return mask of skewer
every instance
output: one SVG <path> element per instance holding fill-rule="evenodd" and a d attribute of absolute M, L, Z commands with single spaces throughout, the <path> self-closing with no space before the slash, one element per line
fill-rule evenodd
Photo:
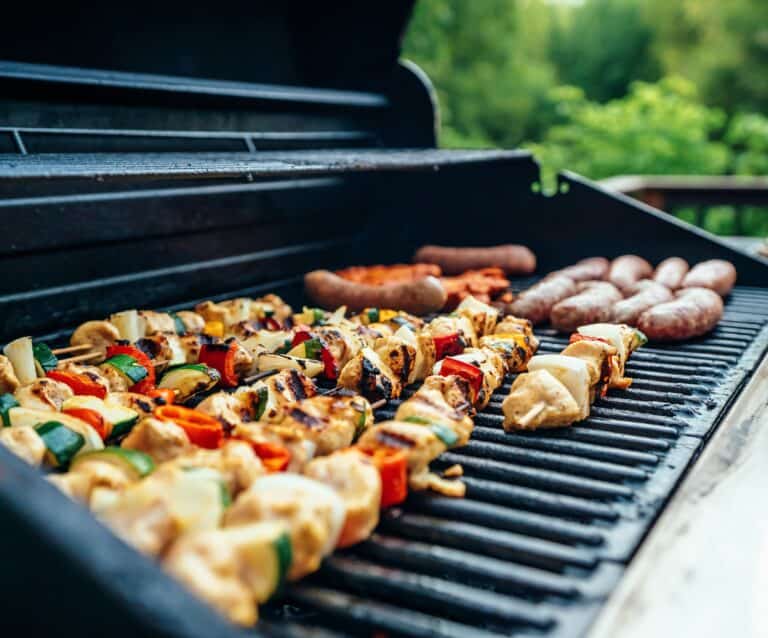
<path fill-rule="evenodd" d="M 243 378 L 243 383 L 249 384 L 261 379 L 277 374 L 281 370 L 277 369 L 272 369 L 259 372 L 253 375 Z"/>
<path fill-rule="evenodd" d="M 71 357 L 64 359 L 59 359 L 59 363 L 73 363 L 81 361 L 91 360 L 97 358 L 102 358 L 103 354 L 99 352 L 91 352 Z"/>
<path fill-rule="evenodd" d="M 516 422 L 524 428 L 525 428 L 547 407 L 547 403 L 544 401 L 539 401 L 524 415 Z"/>
<path fill-rule="evenodd" d="M 55 349 L 51 350 L 54 355 L 66 354 L 69 353 L 92 349 L 93 345 L 89 343 L 87 344 L 83 344 Z"/>
<path fill-rule="evenodd" d="M 381 399 L 371 404 L 371 406 L 372 410 L 376 410 L 386 405 L 387 401 L 386 399 Z"/>

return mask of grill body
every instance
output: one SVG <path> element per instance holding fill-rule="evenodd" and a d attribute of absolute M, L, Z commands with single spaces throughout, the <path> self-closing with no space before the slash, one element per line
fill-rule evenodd
<path fill-rule="evenodd" d="M 402 508 L 388 512 L 371 541 L 331 558 L 320 573 L 290 589 L 266 610 L 256 633 L 305 636 L 383 631 L 414 636 L 519 635 L 573 636 L 583 634 L 667 499 L 768 347 L 768 265 L 656 210 L 601 190 L 577 175 L 561 174 L 556 196 L 541 195 L 537 165 L 527 153 L 514 151 L 446 152 L 434 151 L 434 112 L 429 87 L 413 67 L 399 65 L 385 81 L 364 91 L 261 85 L 2 63 L 0 72 L 0 210 L 5 240 L 0 245 L 0 266 L 11 276 L 0 279 L 0 338 L 5 340 L 26 332 L 58 342 L 80 321 L 129 307 L 185 308 L 199 300 L 276 292 L 298 306 L 304 302 L 300 277 L 309 269 L 359 263 L 407 261 L 420 243 L 474 244 L 525 243 L 538 254 L 541 273 L 590 255 L 637 252 L 654 261 L 678 253 L 693 261 L 720 256 L 736 263 L 740 283 L 727 302 L 725 319 L 712 335 L 686 344 L 647 347 L 635 354 L 628 368 L 635 385 L 600 401 L 586 423 L 555 432 L 507 435 L 501 430 L 500 402 L 511 378 L 477 421 L 470 445 L 442 457 L 437 465 L 463 464 L 469 491 L 464 501 L 417 494 Z M 38 474 L 0 449 L 0 517 L 8 560 L 0 575 L 2 615 L 51 631 L 66 616 L 69 630 L 113 635 L 224 636 L 239 634 L 41 479 Z M 566 345 L 563 338 L 543 328 L 541 352 L 556 352 Z M 39 614 L 40 592 L 59 592 L 46 600 L 48 613 Z"/>

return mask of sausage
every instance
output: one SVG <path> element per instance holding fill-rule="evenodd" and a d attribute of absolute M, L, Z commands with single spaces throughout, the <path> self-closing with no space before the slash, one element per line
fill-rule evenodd
<path fill-rule="evenodd" d="M 718 294 L 707 288 L 686 288 L 677 292 L 675 300 L 657 305 L 641 314 L 638 320 L 637 326 L 649 339 L 662 341 L 681 340 L 705 334 L 714 328 L 722 317 L 723 313 L 723 302 Z"/>
<path fill-rule="evenodd" d="M 623 323 L 634 326 L 642 313 L 656 305 L 670 301 L 674 298 L 672 292 L 664 285 L 652 280 L 643 280 L 633 288 L 634 294 L 627 298 L 617 302 L 613 307 L 612 322 L 617 323 Z"/>
<path fill-rule="evenodd" d="M 570 332 L 583 325 L 610 321 L 612 313 L 612 307 L 618 301 L 622 299 L 622 293 L 614 286 L 607 282 L 589 282 L 580 293 L 562 300 L 553 307 L 550 314 L 552 326 L 561 331 Z"/>
<path fill-rule="evenodd" d="M 438 279 L 430 276 L 415 281 L 377 286 L 350 282 L 327 270 L 316 270 L 306 274 L 304 280 L 306 291 L 310 298 L 323 307 L 333 309 L 345 304 L 350 310 L 358 311 L 368 307 L 375 307 L 397 309 L 417 315 L 439 311 L 444 305 L 447 298 L 445 290 Z"/>
<path fill-rule="evenodd" d="M 533 252 L 525 246 L 513 244 L 505 244 L 491 247 L 447 247 L 432 245 L 421 246 L 416 252 L 412 261 L 431 263 L 439 265 L 445 275 L 456 275 L 469 270 L 495 266 L 499 267 L 507 274 L 530 274 L 536 270 L 536 258 Z"/>
<path fill-rule="evenodd" d="M 724 260 L 715 259 L 702 262 L 693 267 L 684 278 L 682 284 L 683 288 L 701 287 L 713 290 L 722 296 L 727 295 L 734 286 L 737 276 L 736 270 L 732 263 Z"/>
<path fill-rule="evenodd" d="M 690 268 L 688 262 L 679 257 L 670 257 L 658 264 L 653 275 L 653 280 L 663 285 L 672 290 L 675 290 L 681 287 L 683 280 Z"/>
<path fill-rule="evenodd" d="M 563 299 L 576 293 L 576 285 L 573 280 L 565 276 L 555 275 L 542 280 L 530 288 L 522 292 L 508 307 L 509 313 L 519 317 L 527 318 L 535 324 L 547 320 L 554 305 Z"/>
<path fill-rule="evenodd" d="M 592 257 L 581 260 L 575 264 L 555 272 L 558 274 L 566 276 L 576 281 L 597 280 L 605 279 L 609 271 L 611 262 L 607 259 L 603 257 Z"/>
<path fill-rule="evenodd" d="M 613 260 L 608 275 L 608 280 L 618 288 L 623 291 L 631 289 L 634 284 L 643 279 L 650 277 L 653 272 L 653 268 L 649 262 L 639 256 L 633 255 L 623 255 Z"/>

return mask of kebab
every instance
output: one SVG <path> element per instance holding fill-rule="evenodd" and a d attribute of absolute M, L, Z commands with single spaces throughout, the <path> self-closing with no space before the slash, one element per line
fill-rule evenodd
<path fill-rule="evenodd" d="M 551 354 L 534 356 L 528 363 L 528 372 L 518 376 L 512 384 L 509 395 L 503 400 L 504 428 L 508 430 L 566 426 L 589 417 L 590 405 L 599 396 L 604 396 L 609 388 L 627 389 L 632 381 L 624 376 L 626 362 L 631 353 L 647 340 L 642 333 L 625 325 L 605 324 L 592 324 L 580 327 L 571 337 L 569 345 L 558 355 Z"/>

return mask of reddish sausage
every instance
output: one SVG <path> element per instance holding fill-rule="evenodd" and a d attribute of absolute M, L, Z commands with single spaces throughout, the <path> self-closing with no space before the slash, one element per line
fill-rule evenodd
<path fill-rule="evenodd" d="M 605 279 L 610 268 L 610 261 L 603 257 L 591 257 L 580 261 L 575 264 L 555 272 L 558 274 L 566 276 L 576 281 L 595 280 L 600 280 Z"/>
<path fill-rule="evenodd" d="M 653 280 L 663 285 L 672 290 L 675 290 L 681 287 L 684 278 L 689 270 L 689 263 L 680 257 L 670 257 L 657 265 L 653 275 Z"/>
<path fill-rule="evenodd" d="M 642 313 L 655 305 L 673 300 L 673 294 L 666 286 L 651 280 L 642 280 L 632 289 L 634 294 L 626 299 L 619 301 L 614 305 L 612 319 L 613 323 L 624 323 L 634 326 Z"/>
<path fill-rule="evenodd" d="M 350 310 L 358 311 L 368 307 L 388 308 L 402 310 L 414 314 L 424 314 L 440 310 L 446 302 L 447 295 L 439 280 L 431 276 L 410 282 L 383 285 L 377 286 L 357 283 L 346 280 L 327 270 L 317 270 L 306 274 L 304 280 L 307 293 L 311 299 L 323 307 L 333 309 L 346 304 Z"/>
<path fill-rule="evenodd" d="M 714 328 L 722 317 L 723 311 L 722 299 L 712 290 L 705 288 L 688 288 L 678 291 L 676 298 L 672 301 L 654 306 L 640 315 L 637 326 L 650 340 L 681 340 L 705 334 Z"/>
<path fill-rule="evenodd" d="M 514 315 L 528 319 L 534 323 L 539 323 L 548 319 L 552 307 L 559 301 L 576 293 L 576 284 L 571 278 L 555 275 L 546 278 L 520 294 L 509 306 L 509 312 Z"/>
<path fill-rule="evenodd" d="M 702 262 L 696 265 L 685 277 L 682 283 L 683 288 L 700 287 L 708 288 L 723 296 L 727 295 L 735 284 L 737 273 L 735 267 L 728 261 L 715 259 Z"/>
<path fill-rule="evenodd" d="M 651 264 L 641 257 L 634 255 L 623 255 L 613 260 L 608 275 L 608 280 L 621 290 L 624 291 L 628 290 L 640 280 L 650 277 L 654 271 Z"/>
<path fill-rule="evenodd" d="M 582 290 L 579 294 L 562 300 L 553 307 L 550 314 L 550 319 L 553 326 L 559 330 L 567 332 L 572 331 L 582 325 L 610 321 L 614 304 L 623 298 L 621 292 L 614 286 L 607 282 L 582 282 Z"/>
<path fill-rule="evenodd" d="M 528 274 L 534 272 L 536 268 L 536 258 L 532 251 L 525 246 L 512 244 L 507 244 L 489 247 L 447 247 L 432 245 L 426 245 L 419 248 L 414 256 L 413 261 L 431 263 L 439 265 L 445 275 L 455 275 L 470 270 L 494 266 L 502 268 L 506 274 Z"/>

